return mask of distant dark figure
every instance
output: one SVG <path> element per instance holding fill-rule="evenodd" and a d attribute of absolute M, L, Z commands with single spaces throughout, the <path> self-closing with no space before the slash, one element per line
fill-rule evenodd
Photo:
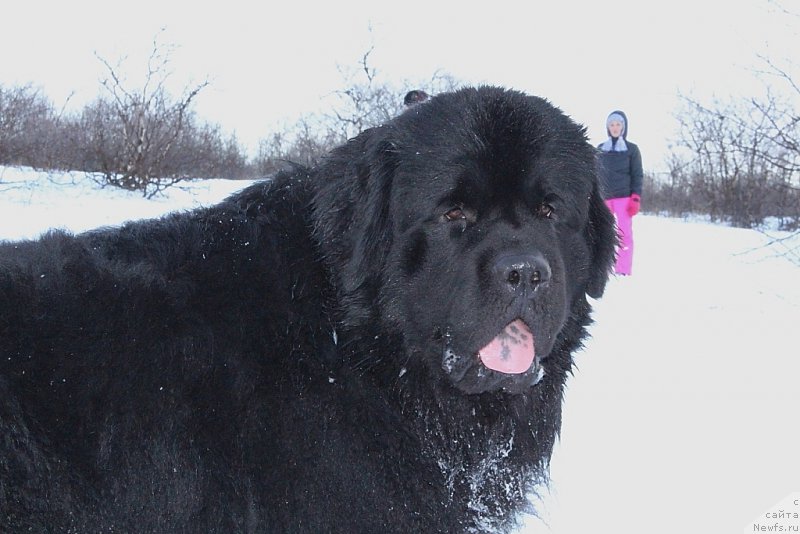
<path fill-rule="evenodd" d="M 606 122 L 608 139 L 599 145 L 600 155 L 599 176 L 607 206 L 615 216 L 620 241 L 615 268 L 615 273 L 628 276 L 632 274 L 633 245 L 632 219 L 639 211 L 642 188 L 643 172 L 641 155 L 638 146 L 627 140 L 628 128 L 628 120 L 624 112 L 617 110 L 608 115 Z"/>
<path fill-rule="evenodd" d="M 415 105 L 426 101 L 430 98 L 429 94 L 422 90 L 412 90 L 405 94 L 404 101 L 404 105 L 407 107 L 411 107 Z"/>

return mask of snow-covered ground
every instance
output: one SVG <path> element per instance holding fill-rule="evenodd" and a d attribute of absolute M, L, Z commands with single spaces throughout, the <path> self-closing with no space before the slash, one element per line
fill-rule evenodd
<path fill-rule="evenodd" d="M 519 532 L 711 533 L 754 531 L 748 524 L 786 496 L 800 490 L 800 269 L 782 254 L 783 248 L 765 246 L 771 239 L 758 232 L 642 215 L 635 218 L 636 253 L 633 277 L 612 279 L 605 297 L 596 303 L 595 324 L 585 350 L 576 355 L 578 367 L 566 394 L 562 437 L 552 461 L 552 487 L 539 506 L 546 523 L 530 517 Z M 76 231 L 213 203 L 249 183 L 214 180 L 192 183 L 151 201 L 121 190 L 101 189 L 82 175 L 42 175 L 24 169 L 0 168 L 0 239 L 30 238 L 53 226 Z"/>
<path fill-rule="evenodd" d="M 33 238 L 50 228 L 62 228 L 78 232 L 101 226 L 116 225 L 129 220 L 157 217 L 170 211 L 194 208 L 215 203 L 235 191 L 249 185 L 250 181 L 207 180 L 182 183 L 168 190 L 166 194 L 147 201 L 140 193 L 130 192 L 114 187 L 101 188 L 93 178 L 83 173 L 53 173 L 35 172 L 30 169 L 0 166 L 0 240 Z"/>
<path fill-rule="evenodd" d="M 780 249 L 762 248 L 769 239 L 758 232 L 637 215 L 634 228 L 637 245 L 633 277 L 612 279 L 604 298 L 597 302 L 591 341 L 577 357 L 578 368 L 567 390 L 561 441 L 552 460 L 553 494 L 548 501 L 552 532 L 693 533 L 743 532 L 746 525 L 790 493 L 800 490 L 800 268 L 778 254 Z M 527 532 L 548 532 L 531 527 Z"/>

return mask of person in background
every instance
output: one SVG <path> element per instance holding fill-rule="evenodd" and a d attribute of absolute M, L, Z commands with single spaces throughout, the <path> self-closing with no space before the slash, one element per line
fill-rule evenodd
<path fill-rule="evenodd" d="M 642 189 L 643 171 L 641 155 L 638 146 L 627 140 L 628 128 L 628 121 L 624 112 L 617 110 L 608 115 L 606 122 L 608 139 L 598 146 L 600 152 L 598 169 L 605 202 L 615 216 L 620 241 L 618 249 L 615 270 L 617 274 L 628 276 L 632 274 L 633 251 L 634 247 L 632 225 L 632 218 L 639 212 Z"/>
<path fill-rule="evenodd" d="M 407 92 L 404 98 L 404 105 L 409 108 L 417 104 L 427 101 L 430 97 L 425 91 L 417 89 Z"/>

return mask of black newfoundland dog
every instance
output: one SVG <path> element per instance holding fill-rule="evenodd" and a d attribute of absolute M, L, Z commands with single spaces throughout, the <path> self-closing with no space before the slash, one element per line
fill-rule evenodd
<path fill-rule="evenodd" d="M 0 532 L 87 532 L 448 533 L 508 530 L 528 504 L 526 497 L 543 481 L 559 426 L 563 386 L 590 319 L 588 296 L 602 295 L 616 239 L 596 181 L 594 152 L 581 128 L 543 99 L 497 88 L 485 87 L 442 94 L 347 142 L 314 169 L 296 168 L 248 188 L 213 207 L 76 235 L 53 231 L 38 240 L 0 245 Z"/>

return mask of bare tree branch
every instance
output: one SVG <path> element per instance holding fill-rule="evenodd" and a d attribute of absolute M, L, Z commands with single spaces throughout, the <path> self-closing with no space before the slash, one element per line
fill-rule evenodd
<path fill-rule="evenodd" d="M 102 144 L 98 146 L 97 154 L 107 183 L 128 189 L 141 191 L 145 197 L 151 197 L 164 189 L 189 177 L 181 168 L 169 164 L 177 144 L 192 125 L 188 121 L 191 105 L 199 93 L 209 84 L 207 80 L 191 88 L 187 87 L 178 99 L 174 99 L 167 93 L 166 83 L 171 74 L 170 63 L 173 46 L 160 44 L 157 34 L 146 64 L 145 77 L 140 90 L 128 88 L 120 74 L 120 66 L 112 66 L 110 62 L 96 54 L 106 69 L 108 77 L 100 81 L 110 98 L 110 102 L 97 102 L 98 119 L 96 137 Z M 102 114 L 111 112 L 117 126 L 110 118 L 102 119 Z M 117 129 L 119 136 L 107 135 Z"/>

